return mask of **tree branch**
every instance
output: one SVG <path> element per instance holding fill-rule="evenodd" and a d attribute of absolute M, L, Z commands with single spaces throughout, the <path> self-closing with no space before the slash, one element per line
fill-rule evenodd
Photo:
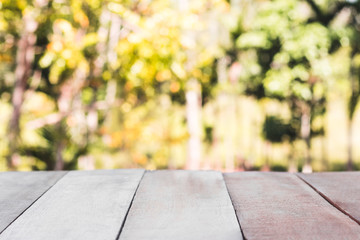
<path fill-rule="evenodd" d="M 46 125 L 55 124 L 59 122 L 66 117 L 72 114 L 75 111 L 80 109 L 78 108 L 73 108 L 70 112 L 64 113 L 53 113 L 43 117 L 32 120 L 26 123 L 26 128 L 33 130 L 38 129 L 45 126 Z M 122 104 L 122 100 L 117 100 L 119 101 L 116 101 L 112 104 L 111 105 L 105 101 L 100 101 L 96 102 L 93 106 L 87 106 L 83 108 L 81 108 L 85 111 L 91 110 L 89 109 L 91 108 L 97 110 L 106 110 L 114 107 L 118 107 Z"/>

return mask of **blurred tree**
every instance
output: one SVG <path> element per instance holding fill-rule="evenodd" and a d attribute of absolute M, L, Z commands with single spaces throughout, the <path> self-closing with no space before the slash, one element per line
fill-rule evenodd
<path fill-rule="evenodd" d="M 348 153 L 347 170 L 353 170 L 353 151 L 352 147 L 353 145 L 352 138 L 354 114 L 359 101 L 360 93 L 360 62 L 358 61 L 360 54 L 360 45 L 358 40 L 360 35 L 360 23 L 359 19 L 360 15 L 360 3 L 358 0 L 334 1 L 324 1 L 322 4 L 312 0 L 306 0 L 314 14 L 309 20 L 309 22 L 317 22 L 328 28 L 332 33 L 330 53 L 337 51 L 341 47 L 346 48 L 350 48 L 350 56 L 351 62 L 349 72 L 351 94 L 348 103 L 348 115 L 349 119 L 348 128 Z"/>
<path fill-rule="evenodd" d="M 180 159 L 188 158 L 188 168 L 215 167 L 233 169 L 241 154 L 243 146 L 239 146 L 240 125 L 240 112 L 249 110 L 239 100 L 242 93 L 261 99 L 276 99 L 289 105 L 289 116 L 273 119 L 270 115 L 265 118 L 263 132 L 264 138 L 273 143 L 290 137 L 284 129 L 296 130 L 296 137 L 292 136 L 289 143 L 302 139 L 307 147 L 306 160 L 308 166 L 311 162 L 310 148 L 312 136 L 324 135 L 324 127 L 320 123 L 326 110 L 328 83 L 337 78 L 330 66 L 330 61 L 344 62 L 342 77 L 351 76 L 351 92 L 349 100 L 349 153 L 348 168 L 352 169 L 352 131 L 354 115 L 360 94 L 359 27 L 359 1 L 316 1 L 308 0 L 242 1 L 236 0 L 186 1 L 162 0 L 146 1 L 55 0 L 15 1 L 2 0 L 0 6 L 0 108 L 9 110 L 0 120 L 8 122 L 6 133 L 0 128 L 1 137 L 7 135 L 7 147 L 0 146 L 0 153 L 10 170 L 22 168 L 27 164 L 35 169 L 67 169 L 76 167 L 76 158 L 81 156 L 94 167 L 140 166 L 150 168 L 176 168 L 185 165 Z M 211 110 L 211 119 L 202 119 L 203 107 Z M 205 140 L 210 149 L 221 149 L 215 153 L 201 150 Z M 188 141 L 188 157 L 182 154 Z M 41 159 L 33 164 L 26 159 Z M 216 163 L 201 162 L 200 158 L 210 162 L 216 159 Z M 102 157 L 107 154 L 121 158 Z M 126 159 L 127 165 L 117 159 Z M 258 128 L 254 133 L 261 135 Z M 345 52 L 345 57 L 338 52 Z"/>
<path fill-rule="evenodd" d="M 223 1 L 216 1 L 212 2 L 204 1 L 191 2 L 185 1 L 154 1 L 150 3 L 144 3 L 128 8 L 124 8 L 119 4 L 113 7 L 125 22 L 127 18 L 132 24 L 127 24 L 127 33 L 120 39 L 117 49 L 118 57 L 117 66 L 122 68 L 118 73 L 120 81 L 121 97 L 130 109 L 134 108 L 145 102 L 162 95 L 169 95 L 175 104 L 186 104 L 189 139 L 187 167 L 196 169 L 200 167 L 202 125 L 200 116 L 202 100 L 209 99 L 213 85 L 209 82 L 212 72 L 211 65 L 215 56 L 221 54 L 221 46 L 226 38 L 218 38 L 218 31 L 227 33 L 225 29 L 218 30 L 218 20 L 222 13 L 229 11 L 228 5 Z M 213 38 L 208 38 L 209 33 L 214 33 Z"/>
<path fill-rule="evenodd" d="M 297 130 L 296 128 L 295 130 L 291 124 L 286 122 L 281 118 L 277 116 L 269 115 L 267 116 L 266 116 L 262 131 L 265 140 L 272 144 L 277 143 L 282 143 L 286 141 L 288 141 L 292 144 L 295 139 L 296 141 L 297 135 Z M 267 159 L 266 159 L 264 168 L 266 169 L 270 169 L 269 157 L 267 155 Z M 290 160 L 291 156 L 290 155 L 289 161 L 289 165 L 293 164 Z"/>
<path fill-rule="evenodd" d="M 324 114 L 326 100 L 327 58 L 327 53 L 330 46 L 329 31 L 320 24 L 308 22 L 311 17 L 311 11 L 303 1 L 288 1 L 278 0 L 275 1 L 258 2 L 256 13 L 253 17 L 253 21 L 240 21 L 240 26 L 235 34 L 238 50 L 237 57 L 245 70 L 241 73 L 240 77 L 245 88 L 245 93 L 252 95 L 259 99 L 266 97 L 286 101 L 291 109 L 291 125 L 298 130 L 298 138 L 302 138 L 306 144 L 306 149 L 304 171 L 311 171 L 311 138 L 317 130 L 312 129 L 312 123 L 315 118 Z"/>
<path fill-rule="evenodd" d="M 16 61 L 14 65 L 15 69 L 14 83 L 14 87 L 12 90 L 12 97 L 11 101 L 13 108 L 8 127 L 8 143 L 9 147 L 7 159 L 8 169 L 15 169 L 19 162 L 18 148 L 19 142 L 21 109 L 24 101 L 26 91 L 28 87 L 28 79 L 35 73 L 33 70 L 33 65 L 35 54 L 35 44 L 37 40 L 36 32 L 38 25 L 37 19 L 42 11 L 47 5 L 49 1 L 43 0 L 38 0 L 31 3 L 20 1 L 2 1 L 2 6 L 4 13 L 4 20 L 9 22 L 5 37 L 16 43 L 10 47 L 15 49 L 16 45 Z"/>
<path fill-rule="evenodd" d="M 40 136 L 45 140 L 45 144 L 42 146 L 31 146 L 19 147 L 19 152 L 24 155 L 34 157 L 38 161 L 40 161 L 44 163 L 46 167 L 42 169 L 38 167 L 39 164 L 32 166 L 32 170 L 72 170 L 77 168 L 78 160 L 79 157 L 87 153 L 87 145 L 84 145 L 82 148 L 73 143 L 69 134 L 64 134 L 67 130 L 61 129 L 66 127 L 66 122 L 62 122 L 55 125 L 49 125 L 44 127 L 40 129 Z M 58 160 L 61 159 L 61 162 Z"/>
<path fill-rule="evenodd" d="M 30 83 L 29 76 L 22 73 L 23 78 L 15 86 L 13 97 L 14 112 L 9 125 L 12 132 L 13 136 L 20 137 L 19 132 L 12 124 L 18 124 L 20 116 L 19 108 L 24 100 L 25 91 L 39 93 L 41 92 L 47 95 L 49 100 L 54 102 L 56 106 L 56 112 L 30 121 L 26 124 L 27 128 L 34 129 L 40 128 L 49 124 L 53 125 L 58 132 L 57 134 L 71 135 L 72 142 L 77 143 L 80 149 L 85 149 L 87 142 L 86 129 L 84 130 L 83 120 L 87 110 L 81 101 L 82 89 L 88 84 L 86 80 L 89 70 L 89 63 L 86 57 L 93 58 L 95 57 L 89 53 L 89 48 L 97 42 L 92 32 L 96 30 L 98 25 L 95 18 L 90 28 L 88 15 L 92 16 L 96 13 L 97 5 L 91 6 L 85 2 L 74 1 L 69 3 L 40 1 L 41 7 L 37 6 L 29 6 L 37 15 L 35 26 L 32 30 L 34 40 L 32 43 L 32 52 L 27 54 L 26 62 L 25 63 L 29 65 L 35 59 L 32 69 L 35 74 Z M 55 144 L 50 149 L 54 150 L 54 169 L 59 170 L 63 169 L 65 165 L 63 156 L 70 145 L 62 144 Z M 17 145 L 15 146 L 10 146 L 10 153 L 14 152 L 21 146 Z M 70 128 L 65 128 L 61 127 L 64 118 L 66 118 L 66 123 Z M 22 48 L 20 43 L 18 50 L 21 54 Z M 29 20 L 23 19 L 24 23 L 29 24 Z M 20 95 L 22 96 L 22 101 L 18 101 Z M 27 153 L 32 152 L 24 150 L 23 153 Z M 38 48 L 35 55 L 34 48 Z M 21 95 L 15 94 L 17 90 Z M 74 123 L 79 128 L 74 128 Z M 18 63 L 18 68 L 22 69 Z M 14 100 L 18 102 L 14 105 Z M 68 134 L 66 129 L 70 129 Z M 53 165 L 46 164 L 48 167 Z M 30 49 L 28 45 L 26 49 Z"/>

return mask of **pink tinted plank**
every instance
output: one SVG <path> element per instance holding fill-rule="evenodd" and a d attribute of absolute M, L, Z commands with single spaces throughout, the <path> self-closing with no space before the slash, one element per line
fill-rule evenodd
<path fill-rule="evenodd" d="M 234 173 L 224 174 L 225 179 L 237 216 L 246 239 L 357 239 L 360 235 L 360 226 L 355 222 L 332 206 L 309 186 L 301 180 L 295 175 L 287 173 L 240 172 L 242 173 Z"/>
<path fill-rule="evenodd" d="M 309 184 L 325 198 L 335 206 L 345 213 L 350 216 L 356 221 L 360 224 L 360 172 L 335 172 L 331 173 L 327 172 L 325 173 L 299 174 L 298 175 Z"/>

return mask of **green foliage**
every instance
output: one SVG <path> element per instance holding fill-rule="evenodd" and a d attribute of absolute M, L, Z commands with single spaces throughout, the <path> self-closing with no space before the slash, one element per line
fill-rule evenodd
<path fill-rule="evenodd" d="M 25 156 L 33 157 L 37 160 L 45 163 L 46 169 L 38 169 L 37 165 L 32 166 L 34 170 L 54 170 L 57 160 L 58 162 L 61 157 L 64 161 L 64 165 L 63 169 L 66 170 L 77 169 L 77 161 L 80 156 L 86 154 L 88 150 L 88 145 L 84 145 L 80 146 L 71 141 L 70 134 L 69 136 L 68 130 L 64 129 L 65 125 L 62 123 L 52 126 L 48 126 L 41 128 L 38 132 L 44 142 L 43 146 L 21 146 L 20 153 Z"/>
<path fill-rule="evenodd" d="M 263 135 L 266 140 L 271 142 L 274 143 L 280 143 L 286 140 L 292 141 L 296 138 L 297 134 L 295 129 L 293 128 L 291 124 L 287 123 L 283 123 L 285 122 L 280 118 L 276 116 L 266 116 L 265 121 L 263 125 Z"/>
<path fill-rule="evenodd" d="M 20 118 L 19 153 L 37 160 L 28 167 L 54 169 L 57 162 L 62 161 L 65 169 L 78 169 L 78 158 L 94 154 L 93 167 L 113 167 L 124 166 L 154 168 L 167 168 L 174 162 L 173 167 L 182 167 L 189 135 L 185 120 L 186 88 L 188 79 L 197 79 L 201 88 L 201 107 L 212 107 L 213 118 L 204 120 L 201 138 L 209 147 L 226 141 L 222 129 L 227 123 L 215 123 L 225 111 L 238 111 L 236 100 L 228 100 L 245 94 L 259 100 L 274 99 L 285 104 L 288 113 L 285 118 L 281 111 L 268 113 L 265 106 L 259 121 L 264 124 L 253 132 L 273 143 L 294 143 L 302 138 L 302 117 L 308 114 L 310 118 L 310 138 L 325 135 L 324 117 L 327 109 L 330 90 L 335 88 L 339 82 L 349 79 L 351 91 L 347 94 L 349 119 L 354 119 L 360 94 L 360 46 L 359 1 L 268 0 L 247 2 L 243 1 L 236 6 L 232 1 L 220 0 L 208 1 L 204 0 L 183 2 L 179 0 L 129 1 L 72 0 L 64 1 L 44 1 L 2 0 L 0 5 L 0 104 L 11 108 L 15 89 L 19 80 L 16 76 L 20 39 L 28 33 L 25 27 L 30 18 L 33 23 L 33 34 L 36 39 L 34 47 L 28 54 L 29 59 L 33 58 L 24 91 L 20 97 L 24 101 Z M 107 164 L 107 153 L 126 159 L 127 163 L 116 160 Z M 35 142 L 30 142 L 24 133 L 39 137 Z M 224 74 L 218 68 L 219 62 L 225 59 Z M 10 118 L 7 114 L 0 121 L 5 126 Z M 230 139 L 236 144 L 242 141 L 231 135 Z M 220 96 L 229 97 L 223 103 Z M 1 138 L 6 138 L 7 133 L 2 132 Z M 11 154 L 9 148 L 2 151 Z M 222 154 L 230 149 L 218 151 Z"/>

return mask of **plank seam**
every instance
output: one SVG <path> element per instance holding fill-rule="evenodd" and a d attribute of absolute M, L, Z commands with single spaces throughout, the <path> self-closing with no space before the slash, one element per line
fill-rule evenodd
<path fill-rule="evenodd" d="M 54 182 L 54 184 L 53 184 L 41 194 L 27 207 L 12 221 L 1 231 L 0 230 L 0 235 L 9 227 L 20 217 L 31 207 L 44 195 L 54 186 L 70 172 L 66 172 L 66 173 Z"/>
<path fill-rule="evenodd" d="M 360 221 L 359 221 L 352 216 L 343 209 L 337 204 L 334 202 L 328 197 L 323 193 L 317 189 L 312 185 L 300 176 L 301 175 L 295 174 L 297 177 L 309 186 L 323 198 L 331 205 L 338 210 L 347 216 L 354 221 L 359 225 L 360 225 Z"/>
<path fill-rule="evenodd" d="M 228 187 L 226 183 L 226 181 L 224 177 L 224 175 L 222 172 L 221 176 L 222 174 L 223 181 L 225 185 L 226 189 L 227 192 L 231 201 L 232 206 L 234 210 L 235 215 L 240 229 L 243 239 L 243 240 L 247 240 L 247 239 L 244 234 L 243 229 L 242 229 L 240 221 L 237 215 L 237 212 L 234 205 L 233 200 L 231 197 L 231 195 L 229 191 Z"/>
<path fill-rule="evenodd" d="M 143 178 L 147 171 L 144 171 L 143 175 L 142 175 L 136 188 L 133 196 L 130 203 L 124 218 L 121 225 L 118 233 L 115 239 L 116 240 L 118 240 L 120 237 L 121 233 L 123 229 L 129 213 L 131 208 L 136 195 L 141 182 L 142 182 Z"/>

